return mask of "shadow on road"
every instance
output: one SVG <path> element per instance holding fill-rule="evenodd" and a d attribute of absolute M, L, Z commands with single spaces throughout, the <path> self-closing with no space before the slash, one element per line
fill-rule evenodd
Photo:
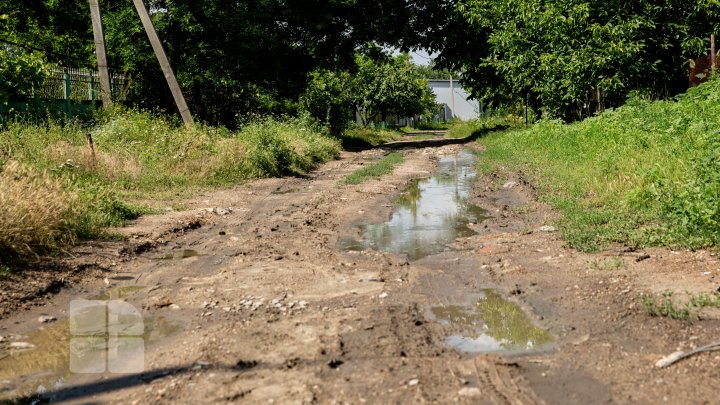
<path fill-rule="evenodd" d="M 268 367 L 256 362 L 239 361 L 235 366 L 215 365 L 210 364 L 201 366 L 195 365 L 162 368 L 135 374 L 125 374 L 84 384 L 68 387 L 42 394 L 12 399 L 0 400 L 0 404 L 24 405 L 29 404 L 42 404 L 78 400 L 82 400 L 82 404 L 91 404 L 100 403 L 87 398 L 96 394 L 112 392 L 131 387 L 149 384 L 155 380 L 167 377 L 172 375 L 176 376 L 185 373 L 197 373 L 199 369 L 225 369 L 240 373 L 258 367 Z"/>
<path fill-rule="evenodd" d="M 342 138 L 342 146 L 344 150 L 355 152 L 378 148 L 389 149 L 412 149 L 430 147 L 438 147 L 446 145 L 461 144 L 466 144 L 477 140 L 492 132 L 505 130 L 510 127 L 506 125 L 499 125 L 494 127 L 481 129 L 474 131 L 470 136 L 463 138 L 451 138 L 441 137 L 437 130 L 431 132 L 439 137 L 434 139 L 412 140 L 403 140 L 390 142 L 375 146 L 359 138 Z M 411 135 L 418 135 L 431 133 L 428 131 L 420 131 Z"/>

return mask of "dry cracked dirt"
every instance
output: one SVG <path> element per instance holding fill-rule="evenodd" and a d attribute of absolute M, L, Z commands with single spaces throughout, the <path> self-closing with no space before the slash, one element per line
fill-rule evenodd
<path fill-rule="evenodd" d="M 186 209 L 145 217 L 121 230 L 125 241 L 87 241 L 47 265 L 0 281 L 0 397 L 11 403 L 217 403 L 336 404 L 443 403 L 511 404 L 719 403 L 720 352 L 698 354 L 661 369 L 655 362 L 678 350 L 686 351 L 718 340 L 720 315 L 706 308 L 697 319 L 684 320 L 650 316 L 643 307 L 643 296 L 659 296 L 670 289 L 676 295 L 713 292 L 720 283 L 718 260 L 710 251 L 633 250 L 618 247 L 592 255 L 568 249 L 551 226 L 557 214 L 537 201 L 533 187 L 518 173 L 500 171 L 488 176 L 474 176 L 474 145 L 390 144 L 381 149 L 345 153 L 307 176 L 261 180 L 180 202 Z M 128 303 L 141 318 L 141 370 L 127 373 L 110 372 L 110 351 L 90 354 L 104 372 L 72 373 L 71 357 L 84 355 L 73 341 L 84 338 L 70 329 L 71 304 L 86 300 Z M 390 149 L 401 150 L 406 160 L 391 174 L 356 186 L 338 183 L 348 174 L 375 161 Z"/>

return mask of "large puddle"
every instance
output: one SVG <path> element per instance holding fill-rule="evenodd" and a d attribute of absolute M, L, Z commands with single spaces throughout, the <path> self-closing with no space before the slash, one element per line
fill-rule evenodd
<path fill-rule="evenodd" d="M 521 352 L 542 349 L 554 341 L 553 336 L 545 330 L 535 325 L 525 312 L 516 304 L 504 299 L 496 290 L 486 289 L 474 303 L 468 306 L 440 306 L 431 308 L 432 316 L 440 323 L 462 331 L 451 335 L 445 340 L 447 345 L 465 353 L 498 352 Z"/>
<path fill-rule="evenodd" d="M 8 335 L 0 344 L 0 403 L 2 398 L 28 396 L 62 388 L 75 371 L 85 368 L 80 373 L 88 373 L 88 365 L 98 369 L 91 372 L 102 374 L 112 371 L 113 364 L 123 365 L 128 360 L 121 357 L 132 351 L 141 350 L 135 357 L 142 363 L 143 349 L 181 331 L 183 326 L 181 322 L 160 316 L 144 316 L 131 305 L 122 300 L 126 295 L 143 287 L 132 286 L 118 288 L 99 296 L 93 297 L 94 301 L 74 300 L 87 307 L 85 311 L 100 308 L 102 312 L 99 316 L 88 315 L 80 311 L 76 317 L 50 323 L 24 336 Z M 113 352 L 121 358 L 117 361 L 111 362 Z M 86 303 L 97 303 L 88 308 Z"/>
<path fill-rule="evenodd" d="M 471 151 L 463 149 L 456 155 L 440 157 L 438 172 L 432 178 L 414 181 L 395 201 L 391 219 L 383 223 L 363 226 L 363 236 L 361 240 L 350 239 L 342 241 L 342 247 L 347 250 L 360 250 L 369 249 L 385 251 L 407 255 L 409 260 L 414 260 L 446 250 L 446 245 L 458 237 L 470 236 L 476 233 L 468 227 L 468 223 L 476 223 L 486 218 L 486 211 L 469 203 L 472 188 L 476 175 L 475 167 L 476 157 Z"/>

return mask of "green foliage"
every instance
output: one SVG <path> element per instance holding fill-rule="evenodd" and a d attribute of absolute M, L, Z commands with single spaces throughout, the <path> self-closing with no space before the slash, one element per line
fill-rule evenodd
<path fill-rule="evenodd" d="M 41 86 L 46 75 L 45 63 L 37 53 L 30 53 L 7 47 L 0 49 L 0 108 L 7 109 L 8 101 L 24 98 L 31 98 L 33 95 L 33 89 Z"/>
<path fill-rule="evenodd" d="M 408 56 L 404 54 L 389 58 L 382 56 L 377 59 L 358 55 L 354 72 L 321 70 L 313 72 L 307 89 L 300 100 L 301 108 L 317 119 L 329 126 L 333 134 L 338 135 L 345 129 L 353 118 L 353 112 L 357 112 L 365 128 L 377 119 L 383 120 L 388 116 L 406 117 L 423 114 L 435 108 L 434 97 L 418 66 L 411 63 Z"/>
<path fill-rule="evenodd" d="M 389 115 L 400 117 L 406 117 L 423 114 L 435 109 L 434 97 L 428 86 L 428 82 L 410 61 L 408 55 L 402 54 L 383 62 L 376 61 L 368 57 L 358 56 L 357 60 L 358 70 L 355 74 L 350 87 L 350 99 L 360 117 L 362 125 L 366 126 L 378 117 L 382 120 Z"/>
<path fill-rule="evenodd" d="M 328 136 L 320 126 L 308 119 L 268 119 L 251 122 L 236 132 L 197 124 L 191 130 L 147 112 L 118 109 L 102 111 L 90 127 L 75 123 L 62 125 L 51 121 L 40 125 L 10 121 L 0 133 L 0 169 L 8 162 L 16 161 L 48 176 L 49 186 L 31 188 L 25 183 L 7 180 L 15 188 L 5 185 L 0 189 L 0 199 L 7 197 L 7 209 L 22 215 L 21 204 L 30 206 L 26 211 L 37 215 L 38 226 L 29 229 L 46 229 L 44 224 L 57 223 L 45 235 L 70 234 L 66 241 L 76 237 L 112 237 L 104 229 L 111 226 L 122 226 L 141 215 L 151 212 L 164 197 L 186 194 L 199 189 L 235 184 L 252 178 L 304 173 L 321 163 L 337 156 L 340 149 L 339 141 Z M 95 145 L 95 156 L 91 154 L 86 143 L 86 133 L 92 134 Z M 18 228 L 0 221 L 0 242 L 5 236 L 6 230 Z M 59 239 L 53 236 L 43 239 L 46 249 Z M 22 197 L 29 192 L 33 192 L 44 197 Z"/>
<path fill-rule="evenodd" d="M 720 113 L 720 80 L 712 80 L 671 101 L 652 102 L 634 99 L 625 106 L 572 125 L 565 125 L 557 121 L 543 121 L 528 130 L 494 134 L 480 140 L 487 148 L 482 168 L 492 170 L 501 165 L 524 171 L 538 186 L 542 198 L 565 214 L 560 225 L 566 239 L 571 246 L 589 251 L 596 250 L 615 242 L 631 245 L 665 245 L 695 248 L 717 245 L 720 241 L 720 190 L 717 117 Z"/>
<path fill-rule="evenodd" d="M 392 172 L 396 166 L 400 164 L 404 161 L 403 154 L 400 152 L 393 152 L 383 157 L 380 161 L 379 161 L 370 165 L 357 170 L 346 177 L 343 181 L 345 184 L 354 185 L 362 183 L 370 179 L 377 178 Z"/>
<path fill-rule="evenodd" d="M 13 50 L 26 52 L 37 51 L 41 53 L 43 58 L 49 62 L 62 66 L 77 67 L 92 67 L 95 61 L 92 30 L 90 22 L 88 2 L 84 0 L 29 0 L 25 1 L 7 0 L 0 0 L 0 44 Z"/>
<path fill-rule="evenodd" d="M 352 104 L 350 92 L 351 75 L 347 72 L 337 72 L 325 70 L 319 70 L 311 73 L 311 78 L 307 88 L 300 99 L 300 107 L 313 117 L 328 125 L 333 135 L 338 136 L 348 127 L 348 123 L 352 120 Z"/>
<path fill-rule="evenodd" d="M 639 90 L 658 98 L 683 92 L 687 85 L 687 60 L 706 53 L 708 35 L 717 30 L 717 18 L 720 14 L 720 4 L 713 2 L 692 3 L 670 0 L 657 3 L 644 0 L 599 2 L 544 0 L 460 0 L 453 18 L 476 38 L 476 42 L 458 43 L 456 36 L 438 39 L 441 65 L 463 71 L 463 83 L 479 98 L 496 104 L 511 103 L 524 99 L 536 111 L 567 120 L 581 119 L 604 109 L 621 105 L 630 91 Z"/>

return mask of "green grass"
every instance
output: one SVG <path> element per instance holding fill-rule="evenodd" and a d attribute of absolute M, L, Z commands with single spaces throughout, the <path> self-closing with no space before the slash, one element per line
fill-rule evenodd
<path fill-rule="evenodd" d="M 512 121 L 504 117 L 492 117 L 488 118 L 485 118 L 466 121 L 455 120 L 448 123 L 448 129 L 447 138 L 457 138 L 480 137 L 491 131 L 507 128 Z"/>
<path fill-rule="evenodd" d="M 344 184 L 354 185 L 362 183 L 370 179 L 380 177 L 393 171 L 395 167 L 404 161 L 403 154 L 400 152 L 393 152 L 383 157 L 383 158 L 379 161 L 370 165 L 357 170 L 346 177 L 343 181 Z"/>
<path fill-rule="evenodd" d="M 541 121 L 529 129 L 493 133 L 479 140 L 486 150 L 479 162 L 482 171 L 515 170 L 523 171 L 536 185 L 542 200 L 551 204 L 564 215 L 559 225 L 564 237 L 570 246 L 586 251 L 597 251 L 614 242 L 634 246 L 660 245 L 693 248 L 716 246 L 720 240 L 720 98 L 720 80 L 712 80 L 673 100 L 652 102 L 633 98 L 624 106 L 578 123 L 567 125 L 557 121 Z"/>
<path fill-rule="evenodd" d="M 46 229 L 48 235 L 62 234 L 66 240 L 77 238 L 112 237 L 105 228 L 125 225 L 128 221 L 167 205 L 161 202 L 171 197 L 186 196 L 198 191 L 240 183 L 249 179 L 275 176 L 303 174 L 325 161 L 338 157 L 340 142 L 328 135 L 324 129 L 307 120 L 266 118 L 249 123 L 237 131 L 197 124 L 189 130 L 164 118 L 140 111 L 116 110 L 98 115 L 92 125 L 54 123 L 32 124 L 19 122 L 9 123 L 0 130 L 0 170 L 19 164 L 28 174 L 23 176 L 39 191 L 33 194 L 11 173 L 6 173 L 5 182 L 16 190 L 14 195 L 0 191 L 0 196 L 18 206 L 28 199 L 24 196 L 53 192 L 44 202 L 42 198 L 34 198 L 35 208 L 26 211 L 44 213 L 43 220 L 38 219 L 38 230 L 42 222 L 54 223 L 55 230 Z M 42 245 L 51 245 L 46 237 L 44 242 L 31 246 L 26 243 L 0 243 L 0 259 L 42 252 Z M 4 239 L 2 234 L 17 232 L 22 228 L 9 223 L 0 227 L 0 242 Z M 41 209 L 51 200 L 63 200 L 62 209 Z M 95 147 L 95 156 L 91 154 L 85 135 L 91 133 Z M 38 240 L 6 237 L 5 240 Z M 24 233 L 32 234 L 34 230 L 25 227 Z M 64 218 L 51 217 L 51 211 Z"/>
<path fill-rule="evenodd" d="M 620 269 L 625 268 L 626 265 L 624 259 L 621 257 L 614 257 L 610 258 L 600 258 L 591 260 L 588 264 L 589 268 L 597 270 L 607 271 Z"/>
<path fill-rule="evenodd" d="M 702 308 L 709 307 L 720 308 L 720 294 L 689 294 L 686 302 L 682 303 L 672 301 L 672 292 L 666 291 L 661 299 L 651 296 L 643 297 L 642 302 L 643 307 L 648 315 L 659 317 L 669 317 L 675 319 L 687 319 L 691 317 L 699 318 L 699 312 Z"/>
<path fill-rule="evenodd" d="M 348 149 L 365 148 L 369 148 L 381 145 L 398 139 L 405 135 L 400 131 L 383 129 L 379 129 L 367 127 L 353 127 L 344 131 L 340 138 L 343 148 Z"/>

